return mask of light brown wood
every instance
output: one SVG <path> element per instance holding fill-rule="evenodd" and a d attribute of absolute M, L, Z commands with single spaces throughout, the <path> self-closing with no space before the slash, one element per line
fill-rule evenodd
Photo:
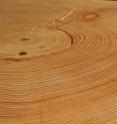
<path fill-rule="evenodd" d="M 0 124 L 117 124 L 117 2 L 97 0 L 19 0 L 0 0 Z"/>

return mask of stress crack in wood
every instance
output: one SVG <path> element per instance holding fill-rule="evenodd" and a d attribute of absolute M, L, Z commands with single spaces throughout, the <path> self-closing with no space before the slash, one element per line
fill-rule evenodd
<path fill-rule="evenodd" d="M 74 8 L 71 10 L 66 14 L 58 19 L 55 20 L 48 24 L 49 27 L 53 28 L 57 28 L 64 24 L 69 22 L 72 18 L 72 17 L 75 13 L 76 12 L 79 10 L 75 7 L 76 8 Z"/>

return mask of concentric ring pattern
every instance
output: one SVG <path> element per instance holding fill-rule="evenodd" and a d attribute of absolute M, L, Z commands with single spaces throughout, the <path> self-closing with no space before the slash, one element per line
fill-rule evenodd
<path fill-rule="evenodd" d="M 11 32 L 2 36 L 1 37 L 0 54 L 0 58 L 3 59 L 19 59 L 35 57 L 42 55 L 46 55 L 47 54 L 57 52 L 66 49 L 71 46 L 71 40 L 70 36 L 63 31 L 62 31 L 55 29 L 51 29 L 43 27 L 38 27 L 34 29 L 29 33 L 26 33 L 22 31 L 23 32 Z"/>

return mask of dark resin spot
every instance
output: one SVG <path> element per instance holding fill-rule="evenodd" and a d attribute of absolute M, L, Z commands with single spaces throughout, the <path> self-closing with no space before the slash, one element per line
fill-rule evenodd
<path fill-rule="evenodd" d="M 19 54 L 20 56 L 27 55 L 27 52 L 23 51 L 21 52 L 19 52 Z"/>
<path fill-rule="evenodd" d="M 28 38 L 21 38 L 20 41 L 27 41 L 31 39 Z"/>

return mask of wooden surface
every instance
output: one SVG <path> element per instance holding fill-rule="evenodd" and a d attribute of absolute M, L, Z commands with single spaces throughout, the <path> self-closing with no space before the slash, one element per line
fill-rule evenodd
<path fill-rule="evenodd" d="M 0 124 L 117 124 L 117 2 L 97 0 L 0 0 Z"/>

